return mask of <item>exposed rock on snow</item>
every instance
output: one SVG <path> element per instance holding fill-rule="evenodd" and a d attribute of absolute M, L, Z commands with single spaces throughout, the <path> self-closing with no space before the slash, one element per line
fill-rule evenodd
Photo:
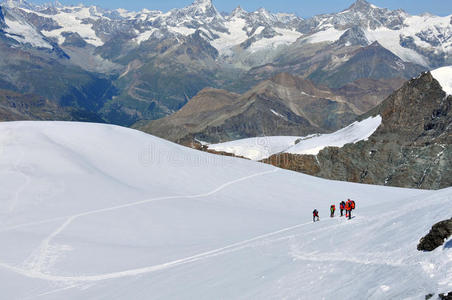
<path fill-rule="evenodd" d="M 442 300 L 452 300 L 452 292 L 450 292 L 446 294 L 445 293 L 439 294 L 439 298 Z"/>
<path fill-rule="evenodd" d="M 452 235 L 452 218 L 435 224 L 427 235 L 421 239 L 417 247 L 418 251 L 432 251 L 439 247 L 443 245 L 446 240 Z"/>

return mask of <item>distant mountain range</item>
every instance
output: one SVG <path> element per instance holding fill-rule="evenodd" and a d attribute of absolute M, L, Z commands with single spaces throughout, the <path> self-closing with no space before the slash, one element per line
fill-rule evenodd
<path fill-rule="evenodd" d="M 271 13 L 263 9 L 253 12 L 247 12 L 239 7 L 229 14 L 220 14 L 210 0 L 197 0 L 190 6 L 165 12 L 150 10 L 135 12 L 123 10 L 107 10 L 94 6 L 65 6 L 58 3 L 37 5 L 21 0 L 7 0 L 0 5 L 0 88 L 42 96 L 59 105 L 82 108 L 98 115 L 107 122 L 130 126 L 138 121 L 159 119 L 175 112 L 206 87 L 222 89 L 235 93 L 243 94 L 262 82 L 285 72 L 311 81 L 317 86 L 339 89 L 349 85 L 368 90 L 368 95 L 373 95 L 372 87 L 366 86 L 366 80 L 395 80 L 408 79 L 421 71 L 452 64 L 452 31 L 451 16 L 441 17 L 431 15 L 413 16 L 403 11 L 379 8 L 363 0 L 359 0 L 342 12 L 317 16 L 307 19 L 284 13 Z"/>

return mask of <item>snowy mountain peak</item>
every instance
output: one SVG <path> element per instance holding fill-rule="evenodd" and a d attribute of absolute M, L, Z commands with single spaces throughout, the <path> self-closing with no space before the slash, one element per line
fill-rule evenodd
<path fill-rule="evenodd" d="M 3 5 L 10 8 L 20 8 L 33 9 L 35 6 L 25 0 L 7 0 L 3 2 Z"/>
<path fill-rule="evenodd" d="M 376 6 L 364 0 L 358 0 L 352 4 L 349 8 L 348 10 L 357 11 L 361 11 L 366 12 L 370 9 L 374 8 L 378 8 Z"/>
<path fill-rule="evenodd" d="M 192 5 L 201 6 L 209 6 L 213 5 L 211 0 L 195 0 Z"/>
<path fill-rule="evenodd" d="M 264 8 L 260 8 L 255 12 L 261 15 L 266 17 L 270 17 L 270 12 Z"/>
<path fill-rule="evenodd" d="M 61 2 L 57 1 L 51 1 L 53 2 L 46 3 L 42 5 L 42 7 L 47 8 L 64 8 L 64 6 Z"/>
<path fill-rule="evenodd" d="M 211 0 L 195 0 L 190 6 L 180 9 L 175 10 L 176 13 L 174 17 L 177 19 L 180 18 L 197 18 L 201 17 L 203 18 L 207 18 L 224 19 L 213 4 Z M 178 20 L 173 20 L 176 21 Z"/>
<path fill-rule="evenodd" d="M 232 17 L 230 18 L 238 17 L 242 17 L 246 16 L 247 12 L 248 11 L 246 11 L 240 6 L 239 6 L 233 10 L 230 16 Z"/>
<path fill-rule="evenodd" d="M 189 7 L 189 8 L 194 9 L 199 13 L 209 13 L 209 11 L 213 11 L 218 13 L 211 0 L 195 0 Z"/>

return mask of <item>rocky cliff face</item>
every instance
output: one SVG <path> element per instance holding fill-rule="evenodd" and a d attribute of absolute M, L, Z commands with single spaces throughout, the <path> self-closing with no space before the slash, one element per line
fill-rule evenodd
<path fill-rule="evenodd" d="M 271 157 L 267 162 L 295 170 L 325 178 L 364 183 L 405 187 L 432 189 L 438 189 L 452 186 L 452 96 L 447 96 L 438 82 L 434 79 L 430 73 L 425 73 L 418 78 L 413 79 L 404 84 L 401 88 L 364 116 L 381 115 L 383 120 L 382 124 L 374 134 L 366 141 L 346 145 L 342 148 L 327 148 L 321 151 L 317 156 L 307 155 L 288 155 Z"/>
<path fill-rule="evenodd" d="M 360 48 L 353 52 L 350 58 L 340 66 L 333 68 L 319 69 L 308 77 L 315 82 L 325 84 L 331 87 L 339 88 L 349 83 L 361 78 L 380 79 L 387 79 L 400 77 L 405 78 L 409 78 L 414 74 L 418 74 L 425 69 L 410 63 L 406 63 L 394 54 L 383 47 L 377 41 L 370 45 Z"/>
<path fill-rule="evenodd" d="M 27 94 L 21 94 L 14 92 L 0 89 L 0 121 L 42 120 L 76 121 L 97 122 L 104 122 L 97 114 L 81 109 L 70 107 L 62 107 L 55 103 L 37 95 Z"/>
<path fill-rule="evenodd" d="M 2 8 L 0 5 L 0 30 L 3 30 L 1 29 L 6 28 L 6 24 L 4 19 L 3 10 L 2 12 Z"/>

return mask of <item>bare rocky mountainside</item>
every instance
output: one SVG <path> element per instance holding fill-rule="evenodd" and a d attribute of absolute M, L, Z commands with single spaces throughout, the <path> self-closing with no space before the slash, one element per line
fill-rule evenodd
<path fill-rule="evenodd" d="M 407 82 L 378 106 L 362 117 L 381 115 L 382 119 L 382 124 L 368 140 L 352 144 L 348 144 L 341 148 L 329 147 L 322 150 L 316 155 L 277 154 L 269 158 L 266 162 L 286 168 L 326 178 L 355 182 L 403 187 L 438 189 L 452 186 L 452 96 L 445 93 L 437 80 L 429 73 L 424 73 L 419 77 Z"/>
<path fill-rule="evenodd" d="M 0 121 L 38 120 L 76 121 L 96 122 L 99 123 L 105 122 L 97 115 L 89 111 L 72 107 L 63 107 L 45 98 L 31 94 L 21 94 L 7 90 L 0 90 Z"/>
<path fill-rule="evenodd" d="M 359 83 L 354 82 L 339 89 L 331 89 L 323 86 L 318 87 L 310 81 L 287 73 L 281 73 L 268 80 L 264 80 L 248 91 L 241 95 L 217 89 L 204 89 L 185 105 L 182 109 L 168 117 L 143 124 L 137 124 L 137 128 L 150 133 L 173 141 L 185 143 L 195 140 L 210 142 L 220 142 L 255 136 L 288 135 L 304 135 L 334 131 L 347 125 L 387 96 L 402 83 L 398 80 L 388 82 L 368 79 Z M 369 88 L 373 90 L 371 97 L 367 97 Z"/>
<path fill-rule="evenodd" d="M 61 106 L 81 108 L 100 115 L 106 122 L 129 126 L 137 122 L 159 119 L 175 113 L 202 90 L 209 87 L 243 95 L 261 83 L 285 72 L 309 80 L 319 87 L 326 87 L 346 94 L 348 103 L 361 111 L 360 102 L 366 102 L 368 109 L 382 100 L 378 90 L 386 82 L 392 83 L 385 88 L 397 89 L 400 83 L 423 71 L 451 64 L 452 38 L 451 16 L 442 17 L 431 15 L 413 16 L 401 10 L 391 10 L 377 7 L 363 0 L 358 0 L 342 12 L 321 15 L 306 19 L 291 14 L 270 12 L 264 9 L 248 12 L 239 7 L 230 13 L 219 13 L 211 0 L 195 0 L 191 5 L 166 12 L 144 9 L 138 12 L 122 10 L 106 10 L 96 6 L 66 6 L 58 3 L 38 5 L 22 0 L 5 0 L 0 5 L 0 88 L 24 94 L 30 93 L 41 96 Z M 270 133 L 274 128 L 263 128 Z M 360 99 L 356 94 L 367 95 Z"/>

